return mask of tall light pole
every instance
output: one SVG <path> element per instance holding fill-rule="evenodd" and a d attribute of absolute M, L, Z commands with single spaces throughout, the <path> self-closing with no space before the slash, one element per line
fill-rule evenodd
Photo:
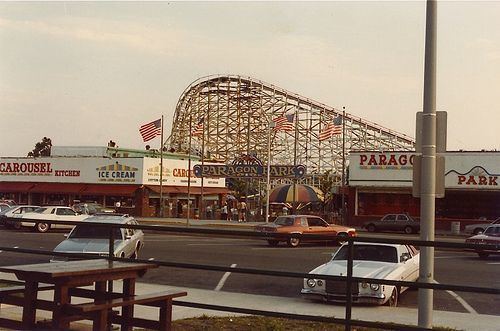
<path fill-rule="evenodd" d="M 435 221 L 436 175 L 436 20 L 437 4 L 435 0 L 427 0 L 426 15 L 424 83 L 422 134 L 422 148 L 420 197 L 421 201 L 420 212 L 421 224 L 420 239 L 426 241 L 435 241 L 435 235 L 434 229 Z M 428 289 L 420 288 L 418 292 L 418 326 L 425 328 L 432 328 L 433 312 L 433 289 Z M 434 247 L 430 246 L 427 247 L 423 246 L 420 251 L 419 282 L 426 283 L 434 283 Z"/>
<path fill-rule="evenodd" d="M 269 221 L 270 198 L 270 177 L 271 155 L 271 132 L 275 125 L 274 121 L 270 120 L 266 115 L 268 123 L 268 140 L 267 144 L 268 150 L 267 149 L 268 154 L 267 159 L 267 170 L 266 189 L 267 193 L 266 200 L 266 207 L 265 222 L 268 223 Z"/>

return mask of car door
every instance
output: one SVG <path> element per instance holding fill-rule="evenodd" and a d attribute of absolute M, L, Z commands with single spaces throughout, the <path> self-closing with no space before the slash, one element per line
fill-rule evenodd
<path fill-rule="evenodd" d="M 403 231 L 406 226 L 409 225 L 409 221 L 410 222 L 407 216 L 403 214 L 398 214 L 396 220 L 395 225 L 395 229 L 393 230 L 402 231 Z"/>
<path fill-rule="evenodd" d="M 125 236 L 124 237 L 124 244 L 125 257 L 129 257 L 134 253 L 135 249 L 135 243 L 137 239 L 137 237 L 135 233 L 135 229 L 129 228 L 123 228 Z M 127 221 L 127 225 L 130 225 L 134 223 L 128 222 Z"/>
<path fill-rule="evenodd" d="M 320 218 L 316 217 L 307 217 L 307 222 L 308 226 L 307 229 L 307 233 L 319 235 L 325 235 L 330 233 L 331 232 L 327 223 Z"/>
<path fill-rule="evenodd" d="M 396 215 L 394 214 L 389 214 L 385 216 L 384 216 L 377 227 L 382 230 L 394 230 L 396 221 Z"/>
<path fill-rule="evenodd" d="M 403 264 L 402 280 L 414 281 L 418 278 L 419 266 L 419 252 L 407 245 L 402 245 L 400 251 L 399 262 Z"/>
<path fill-rule="evenodd" d="M 55 217 L 56 215 L 56 220 L 67 221 L 73 221 L 77 220 L 75 216 L 77 215 L 76 212 L 69 208 L 56 208 Z M 70 225 L 58 224 L 52 227 L 65 228 L 70 228 L 74 226 L 75 225 Z"/>

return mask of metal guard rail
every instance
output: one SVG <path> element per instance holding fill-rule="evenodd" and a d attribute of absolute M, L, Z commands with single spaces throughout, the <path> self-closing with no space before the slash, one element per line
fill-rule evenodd
<path fill-rule="evenodd" d="M 351 326 L 382 327 L 393 330 L 431 330 L 415 326 L 357 320 L 351 319 L 352 303 L 352 296 L 350 284 L 354 281 L 381 284 L 438 290 L 445 290 L 500 295 L 500 289 L 437 283 L 433 284 L 416 282 L 383 280 L 371 278 L 356 277 L 352 276 L 352 251 L 354 242 L 365 242 L 399 244 L 406 244 L 410 245 L 473 250 L 478 249 L 491 249 L 492 245 L 471 244 L 403 239 L 390 239 L 367 237 L 360 238 L 352 237 L 316 235 L 281 234 L 265 235 L 259 232 L 236 230 L 223 230 L 197 227 L 193 228 L 153 225 L 139 225 L 105 224 L 97 222 L 84 222 L 88 225 L 108 228 L 110 236 L 109 256 L 98 256 L 85 254 L 65 253 L 58 253 L 50 251 L 4 247 L 0 247 L 0 250 L 21 253 L 60 256 L 68 256 L 82 258 L 107 258 L 111 260 L 123 260 L 133 262 L 149 263 L 167 267 L 171 267 L 192 269 L 262 275 L 278 277 L 307 278 L 312 277 L 327 280 L 342 280 L 347 282 L 346 291 L 346 315 L 344 319 L 330 317 L 284 313 L 216 305 L 179 301 L 174 301 L 174 305 L 247 314 L 323 322 L 328 322 L 345 325 L 346 330 L 350 330 Z M 347 276 L 335 276 L 260 269 L 196 264 L 175 262 L 120 258 L 114 257 L 112 248 L 114 240 L 112 228 L 130 228 L 163 232 L 176 233 L 246 237 L 261 239 L 298 237 L 311 240 L 344 241 L 349 245 Z M 82 224 L 82 221 L 61 221 L 43 220 L 43 223 L 73 225 Z M 14 218 L 13 221 L 31 221 L 36 222 L 41 220 L 24 218 L 20 219 Z"/>

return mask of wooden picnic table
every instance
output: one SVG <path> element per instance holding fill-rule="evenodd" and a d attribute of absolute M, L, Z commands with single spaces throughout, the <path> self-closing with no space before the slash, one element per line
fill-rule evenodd
<path fill-rule="evenodd" d="M 116 280 L 123 280 L 122 297 L 134 297 L 136 279 L 145 274 L 147 270 L 158 266 L 154 264 L 116 261 L 109 261 L 105 259 L 94 259 L 92 260 L 84 260 L 64 262 L 8 266 L 0 267 L 0 272 L 14 273 L 18 279 L 25 281 L 24 295 L 22 302 L 23 311 L 21 324 L 23 329 L 31 329 L 35 328 L 37 303 L 41 302 L 37 298 L 39 283 L 54 284 L 54 299 L 52 305 L 45 303 L 45 307 L 53 311 L 52 327 L 56 329 L 68 329 L 71 321 L 78 320 L 78 316 L 72 316 L 66 308 L 71 304 L 71 296 L 81 296 L 77 293 L 85 293 L 96 301 L 116 298 L 116 292 L 112 298 L 106 290 L 106 282 Z M 133 304 L 122 307 L 122 318 L 125 320 L 133 318 Z M 93 293 L 86 292 L 82 289 L 76 289 L 77 287 L 95 285 Z M 96 329 L 95 320 L 93 329 Z M 103 327 L 98 325 L 97 329 Z"/>

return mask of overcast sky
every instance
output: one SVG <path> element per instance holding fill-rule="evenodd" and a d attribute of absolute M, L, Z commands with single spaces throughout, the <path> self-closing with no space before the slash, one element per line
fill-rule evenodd
<path fill-rule="evenodd" d="M 425 36 L 425 1 L 365 2 L 342 1 L 332 2 L 0 2 L 0 156 L 25 156 L 43 136 L 51 137 L 53 145 L 105 146 L 111 138 L 121 147 L 143 149 L 145 145 L 137 131 L 140 125 L 165 115 L 167 136 L 169 134 L 176 103 L 184 89 L 200 77 L 213 74 L 229 74 L 250 76 L 334 107 L 344 107 L 352 114 L 414 137 L 416 112 L 422 110 L 424 40 Z M 438 70 L 437 109 L 448 111 L 448 150 L 500 149 L 500 1 L 447 2 L 438 2 Z M 157 137 L 150 144 L 156 148 L 160 143 Z"/>

